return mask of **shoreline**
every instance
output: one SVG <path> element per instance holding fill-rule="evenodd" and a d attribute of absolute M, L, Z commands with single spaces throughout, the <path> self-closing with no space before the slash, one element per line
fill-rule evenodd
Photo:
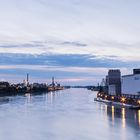
<path fill-rule="evenodd" d="M 34 88 L 28 87 L 20 89 L 12 88 L 8 88 L 0 89 L 0 97 L 12 96 L 21 95 L 28 93 L 35 94 L 35 93 L 46 92 L 46 93 L 53 92 L 60 90 L 64 90 L 65 88 L 62 86 L 56 87 L 58 86 L 51 87 L 53 86 L 46 86 L 48 87 L 43 88 L 45 87 L 41 88 L 42 87 L 38 88 Z"/>
<path fill-rule="evenodd" d="M 107 105 L 116 107 L 117 108 L 125 108 L 129 109 L 138 110 L 140 109 L 140 106 L 138 105 L 132 105 L 124 103 L 117 102 L 108 100 L 105 100 L 101 98 L 94 98 L 94 102 L 95 101 L 107 104 Z"/>

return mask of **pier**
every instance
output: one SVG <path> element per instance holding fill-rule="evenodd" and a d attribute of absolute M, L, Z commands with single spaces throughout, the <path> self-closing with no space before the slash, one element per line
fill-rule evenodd
<path fill-rule="evenodd" d="M 97 98 L 95 98 L 95 101 L 104 102 L 102 103 L 107 103 L 109 105 L 113 105 L 121 107 L 126 107 L 132 109 L 140 109 L 140 96 L 138 95 L 125 95 L 127 94 L 118 95 L 114 96 L 116 95 L 108 95 L 102 92 L 98 92 L 97 94 Z"/>

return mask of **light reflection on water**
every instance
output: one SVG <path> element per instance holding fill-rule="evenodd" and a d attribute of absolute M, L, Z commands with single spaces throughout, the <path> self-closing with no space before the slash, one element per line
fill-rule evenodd
<path fill-rule="evenodd" d="M 138 117 L 139 129 L 140 127 L 140 109 L 138 112 Z"/>
<path fill-rule="evenodd" d="M 9 97 L 9 101 L 1 102 L 0 109 L 0 140 L 47 140 L 45 139 L 52 140 L 113 140 L 136 140 L 140 139 L 140 111 L 128 110 L 124 108 L 120 109 L 113 106 L 108 106 L 102 103 L 94 102 L 94 98 L 96 95 L 96 93 L 85 89 L 70 89 L 62 91 L 53 92 L 46 94 L 37 95 L 33 96 L 29 93 L 24 96 Z"/>
<path fill-rule="evenodd" d="M 122 127 L 125 128 L 126 126 L 126 115 L 125 117 L 126 113 L 125 108 L 122 108 Z"/>
<path fill-rule="evenodd" d="M 115 113 L 114 110 L 114 106 L 112 106 L 112 123 L 114 126 L 114 116 L 115 118 L 114 113 Z"/>

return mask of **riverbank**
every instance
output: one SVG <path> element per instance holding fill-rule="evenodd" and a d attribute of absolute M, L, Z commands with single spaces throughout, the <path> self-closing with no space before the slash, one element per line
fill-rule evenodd
<path fill-rule="evenodd" d="M 139 110 L 140 108 L 140 101 L 139 96 L 134 96 L 130 97 L 132 96 L 118 95 L 114 96 L 116 95 L 108 95 L 104 93 L 100 92 L 98 94 L 97 92 L 97 97 L 93 100 L 100 102 L 102 102 L 108 105 L 112 105 L 116 107 L 122 108 L 123 107 L 131 109 L 135 109 Z"/>
<path fill-rule="evenodd" d="M 116 102 L 105 100 L 98 98 L 94 98 L 94 101 L 101 102 L 106 104 L 110 106 L 113 106 L 117 108 L 123 108 L 132 109 L 139 110 L 140 108 L 140 106 L 136 106 L 128 104 Z"/>
<path fill-rule="evenodd" d="M 65 88 L 62 86 L 44 86 L 40 87 L 42 86 L 38 87 L 40 86 L 36 87 L 28 86 L 23 87 L 17 86 L 8 86 L 10 87 L 5 87 L 0 89 L 0 97 L 8 96 L 21 95 L 25 94 L 26 93 L 30 93 L 34 94 L 40 92 L 51 92 L 60 90 L 64 90 Z"/>

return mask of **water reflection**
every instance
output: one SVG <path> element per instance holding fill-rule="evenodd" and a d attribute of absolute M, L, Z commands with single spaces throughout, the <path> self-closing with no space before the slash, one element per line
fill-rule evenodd
<path fill-rule="evenodd" d="M 114 125 L 114 116 L 115 118 L 114 113 L 115 113 L 114 106 L 112 106 L 112 121 Z"/>
<path fill-rule="evenodd" d="M 4 104 L 9 102 L 10 99 L 7 97 L 0 97 L 0 104 Z"/>
<path fill-rule="evenodd" d="M 107 106 L 107 114 L 109 117 L 109 119 L 113 122 L 115 122 L 115 119 L 119 119 L 117 118 L 121 119 L 122 123 L 122 128 L 126 128 L 126 124 L 129 125 L 131 125 L 137 128 L 140 126 L 140 110 L 136 111 L 138 110 L 131 110 L 123 108 L 122 109 L 120 108 L 116 108 L 113 106 Z"/>
<path fill-rule="evenodd" d="M 129 138 L 130 137 L 134 137 L 133 135 L 137 136 L 136 137 L 135 139 L 137 140 L 140 136 L 140 110 L 136 111 L 138 110 L 131 110 L 123 108 L 122 109 L 120 108 L 114 108 L 114 106 L 108 106 L 107 109 L 107 113 L 109 121 L 108 122 L 111 129 L 116 128 L 120 129 L 121 130 L 120 133 L 121 139 L 123 139 L 124 140 Z M 130 129 L 130 131 L 128 134 L 128 130 Z M 132 133 L 134 130 L 134 134 Z M 109 123 L 112 122 L 111 124 Z"/>
<path fill-rule="evenodd" d="M 140 111 L 130 110 L 123 108 L 116 108 L 113 106 L 108 106 L 104 104 L 97 102 L 92 101 L 96 95 L 94 92 L 89 91 L 85 89 L 70 89 L 62 91 L 53 92 L 35 95 L 29 94 L 24 95 L 26 96 L 21 96 L 7 97 L 11 100 L 0 105 L 0 140 L 25 140 L 23 139 L 32 140 L 46 140 L 46 138 L 50 140 L 64 140 L 62 139 L 71 140 L 132 140 L 138 140 L 140 137 Z"/>
<path fill-rule="evenodd" d="M 138 117 L 139 129 L 140 127 L 140 109 L 138 112 Z"/>
<path fill-rule="evenodd" d="M 27 98 L 26 102 L 27 104 L 31 104 L 32 100 L 31 95 L 30 93 L 26 93 L 25 96 Z"/>
<path fill-rule="evenodd" d="M 122 108 L 122 127 L 125 128 L 126 126 L 126 115 L 125 108 Z"/>

